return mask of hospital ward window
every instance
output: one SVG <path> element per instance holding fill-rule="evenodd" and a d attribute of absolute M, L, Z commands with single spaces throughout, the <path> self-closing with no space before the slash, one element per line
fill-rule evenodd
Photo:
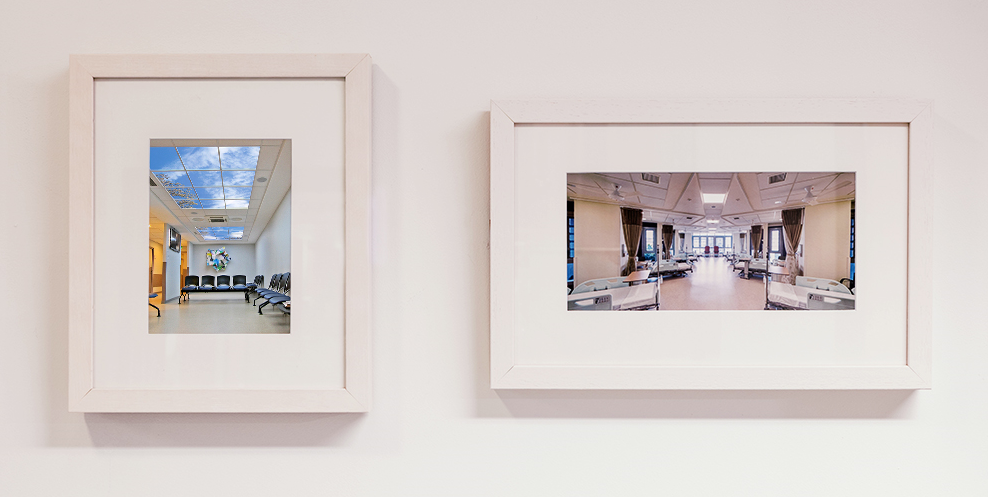
<path fill-rule="evenodd" d="M 567 280 L 567 284 L 570 289 L 574 289 L 574 258 L 575 254 L 574 241 L 575 241 L 574 234 L 574 205 L 573 201 L 567 201 L 567 215 L 568 229 L 567 252 L 567 269 L 568 273 Z"/>
<path fill-rule="evenodd" d="M 657 240 L 657 231 L 654 224 L 648 223 L 649 224 L 643 223 L 642 239 L 640 243 L 639 252 L 639 256 L 644 260 L 656 260 Z"/>
<path fill-rule="evenodd" d="M 855 210 L 852 203 L 851 215 L 850 224 L 850 247 L 849 251 L 850 263 L 850 279 L 853 281 L 855 278 Z"/>
<path fill-rule="evenodd" d="M 782 236 L 783 227 L 779 226 L 774 227 L 769 227 L 768 231 L 769 235 L 769 259 L 774 260 L 785 257 L 786 254 Z"/>

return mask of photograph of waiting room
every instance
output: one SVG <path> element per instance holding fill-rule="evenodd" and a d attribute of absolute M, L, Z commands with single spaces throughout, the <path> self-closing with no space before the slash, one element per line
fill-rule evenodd
<path fill-rule="evenodd" d="M 855 172 L 689 172 L 620 173 L 567 173 L 567 282 L 569 310 L 854 310 L 856 296 L 854 255 Z"/>
<path fill-rule="evenodd" d="M 289 333 L 291 308 L 291 141 L 280 139 L 243 140 L 218 139 L 214 140 L 152 139 L 149 144 L 148 174 L 150 183 L 149 258 L 149 334 L 172 334 Z M 181 247 L 179 251 L 169 250 L 169 246 Z"/>

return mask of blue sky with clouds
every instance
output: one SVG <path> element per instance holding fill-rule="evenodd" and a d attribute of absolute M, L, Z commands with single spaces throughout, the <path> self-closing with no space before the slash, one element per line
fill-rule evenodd
<path fill-rule="evenodd" d="M 191 209 L 243 209 L 248 208 L 260 147 L 150 147 L 150 170 L 181 208 Z"/>

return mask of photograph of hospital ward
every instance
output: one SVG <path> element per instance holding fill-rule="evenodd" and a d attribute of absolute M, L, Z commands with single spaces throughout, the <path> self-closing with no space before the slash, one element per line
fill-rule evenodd
<path fill-rule="evenodd" d="M 572 173 L 567 175 L 567 226 L 568 310 L 846 310 L 855 308 L 855 172 L 627 173 L 602 173 Z"/>
<path fill-rule="evenodd" d="M 149 334 L 265 334 L 290 332 L 291 296 L 291 140 L 165 140 L 157 139 L 150 142 L 149 157 L 150 202 L 149 237 Z"/>

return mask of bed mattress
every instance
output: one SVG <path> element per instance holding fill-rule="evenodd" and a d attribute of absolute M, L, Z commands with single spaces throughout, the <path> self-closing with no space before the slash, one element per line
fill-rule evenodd
<path fill-rule="evenodd" d="M 799 309 L 842 309 L 846 308 L 853 309 L 855 296 L 853 295 L 792 285 L 779 282 L 768 282 L 768 302 Z M 811 292 L 816 300 L 811 303 L 809 296 Z"/>

